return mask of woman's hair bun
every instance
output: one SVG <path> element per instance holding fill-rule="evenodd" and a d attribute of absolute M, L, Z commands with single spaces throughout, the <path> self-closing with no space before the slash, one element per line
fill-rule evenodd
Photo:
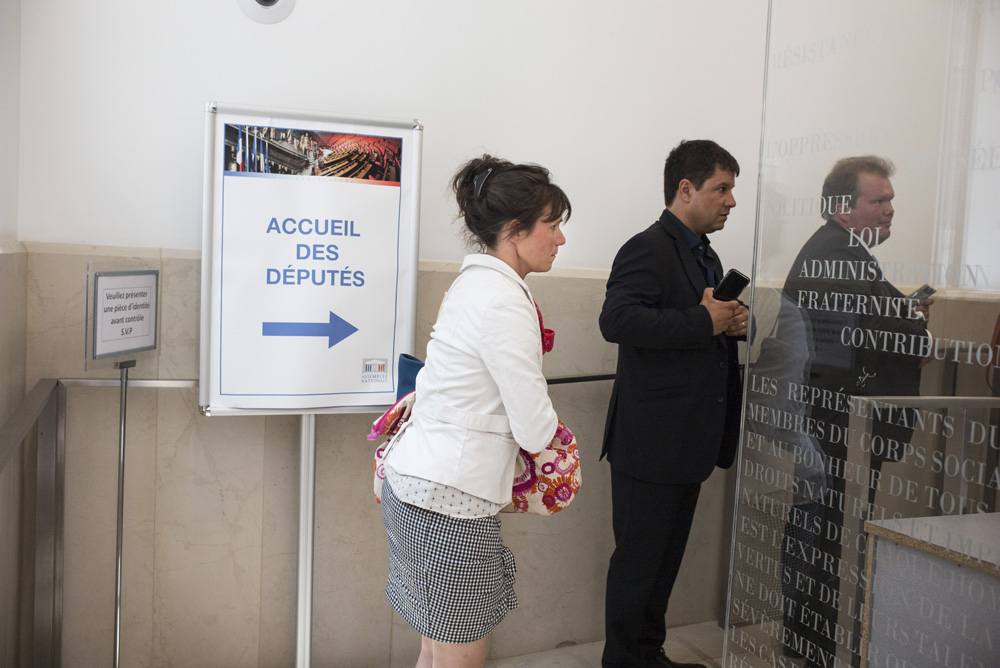
<path fill-rule="evenodd" d="M 482 249 L 496 247 L 507 224 L 516 221 L 508 233 L 514 233 L 525 228 L 530 229 L 539 219 L 556 220 L 562 216 L 569 217 L 571 210 L 569 201 L 562 189 L 552 183 L 547 168 L 531 164 L 515 164 L 487 153 L 466 163 L 455 173 L 451 183 L 459 209 L 459 217 L 465 220 L 469 243 Z"/>

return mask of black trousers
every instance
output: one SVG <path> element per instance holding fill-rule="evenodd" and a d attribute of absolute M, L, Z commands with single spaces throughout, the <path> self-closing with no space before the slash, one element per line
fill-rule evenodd
<path fill-rule="evenodd" d="M 668 602 L 686 546 L 700 490 L 700 484 L 669 485 L 646 482 L 618 472 L 612 468 L 613 527 L 616 547 L 610 560 L 606 590 L 606 642 L 601 664 L 605 668 L 637 668 L 645 665 L 645 661 L 662 647 L 666 635 L 665 618 Z"/>

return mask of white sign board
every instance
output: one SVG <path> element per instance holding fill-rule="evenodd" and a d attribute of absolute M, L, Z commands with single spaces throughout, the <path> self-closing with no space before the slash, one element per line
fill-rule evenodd
<path fill-rule="evenodd" d="M 417 223 L 421 126 L 417 123 L 364 121 L 285 112 L 225 108 L 209 104 L 206 127 L 205 243 L 203 248 L 201 406 L 206 413 L 358 411 L 395 402 L 398 354 L 414 352 L 417 257 Z"/>
<path fill-rule="evenodd" d="M 95 273 L 92 349 L 92 358 L 97 359 L 155 349 L 157 342 L 157 305 L 159 272 L 154 270 L 142 271 L 116 271 Z"/>

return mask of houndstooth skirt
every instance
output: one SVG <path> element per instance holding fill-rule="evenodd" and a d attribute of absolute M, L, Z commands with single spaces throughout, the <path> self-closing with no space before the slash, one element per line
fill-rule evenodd
<path fill-rule="evenodd" d="M 430 511 L 399 501 L 387 481 L 382 488 L 381 506 L 388 539 L 390 563 L 386 595 L 393 606 L 420 634 L 433 640 L 450 643 L 469 643 L 489 635 L 510 609 L 517 608 L 517 599 L 513 589 L 515 568 L 513 554 L 503 544 L 499 534 L 500 522 L 496 516 L 477 518 L 455 518 Z"/>

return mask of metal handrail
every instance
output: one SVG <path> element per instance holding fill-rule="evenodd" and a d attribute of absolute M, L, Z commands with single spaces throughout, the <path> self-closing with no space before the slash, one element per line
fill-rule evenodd
<path fill-rule="evenodd" d="M 34 387 L 15 409 L 11 415 L 0 426 L 0 473 L 2 473 L 38 420 L 58 385 L 69 388 L 78 387 L 118 387 L 121 382 L 117 379 L 59 379 L 45 378 L 38 381 Z M 130 387 L 165 389 L 197 387 L 197 380 L 191 379 L 167 380 L 146 379 L 142 380 L 130 380 Z"/>
<path fill-rule="evenodd" d="M 38 381 L 35 386 L 0 427 L 0 473 L 2 473 L 40 416 L 58 384 L 68 388 L 83 387 L 118 387 L 121 382 L 117 379 L 59 379 L 45 378 Z M 197 379 L 130 379 L 129 386 L 136 388 L 179 389 L 197 387 Z M 568 376 L 559 376 L 547 378 L 547 384 L 554 385 L 611 380 L 615 379 L 615 373 Z"/>
<path fill-rule="evenodd" d="M 551 377 L 546 379 L 548 385 L 568 384 L 572 383 L 611 380 L 615 380 L 616 374 L 613 373 L 609 374 L 600 374 L 569 376 L 563 376 Z"/>

